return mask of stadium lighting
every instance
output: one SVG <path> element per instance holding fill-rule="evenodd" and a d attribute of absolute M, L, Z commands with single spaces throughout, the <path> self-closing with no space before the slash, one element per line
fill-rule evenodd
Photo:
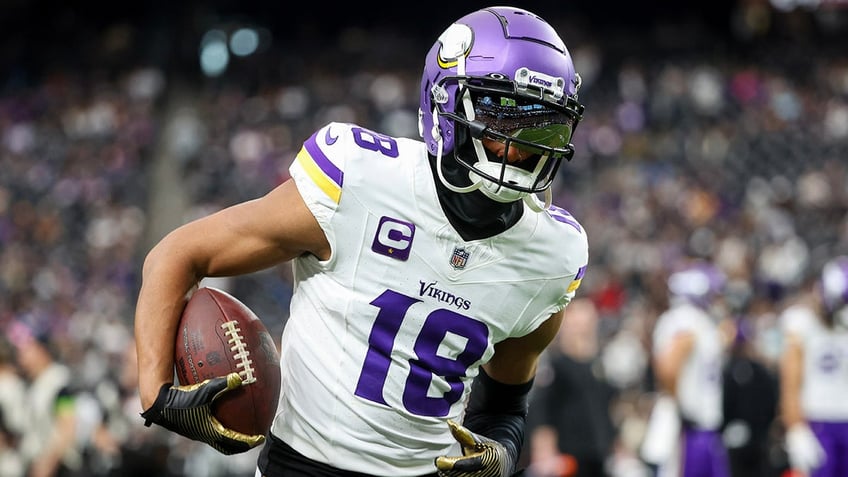
<path fill-rule="evenodd" d="M 231 34 L 229 44 L 230 50 L 234 55 L 242 57 L 251 55 L 256 51 L 259 45 L 259 34 L 255 29 L 246 27 L 244 28 L 240 28 Z"/>
<path fill-rule="evenodd" d="M 203 72 L 206 76 L 214 77 L 219 76 L 225 71 L 229 63 L 229 51 L 227 47 L 226 34 L 219 30 L 210 30 L 202 37 L 200 48 L 200 65 Z"/>

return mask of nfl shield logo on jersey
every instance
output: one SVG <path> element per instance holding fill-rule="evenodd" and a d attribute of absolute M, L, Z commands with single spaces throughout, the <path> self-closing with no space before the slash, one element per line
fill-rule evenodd
<path fill-rule="evenodd" d="M 467 263 L 470 253 L 461 247 L 455 247 L 452 255 L 450 261 L 451 266 L 455 269 L 464 269 Z"/>

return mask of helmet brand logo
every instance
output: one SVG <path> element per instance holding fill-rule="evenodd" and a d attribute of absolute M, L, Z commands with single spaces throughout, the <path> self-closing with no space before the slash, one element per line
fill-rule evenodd
<path fill-rule="evenodd" d="M 529 79 L 530 84 L 535 84 L 543 86 L 547 88 L 551 88 L 553 86 L 553 82 L 540 77 L 536 75 L 531 75 Z"/>
<path fill-rule="evenodd" d="M 415 231 L 415 224 L 385 216 L 381 217 L 371 248 L 374 252 L 402 261 L 408 260 Z"/>
<path fill-rule="evenodd" d="M 541 72 L 533 71 L 525 67 L 516 70 L 514 80 L 519 87 L 524 88 L 531 85 L 539 87 L 550 94 L 557 99 L 561 98 L 564 94 L 564 80 L 560 77 L 554 77 Z"/>
<path fill-rule="evenodd" d="M 464 247 L 455 247 L 450 260 L 450 264 L 453 268 L 458 270 L 463 269 L 466 267 L 470 254 Z"/>

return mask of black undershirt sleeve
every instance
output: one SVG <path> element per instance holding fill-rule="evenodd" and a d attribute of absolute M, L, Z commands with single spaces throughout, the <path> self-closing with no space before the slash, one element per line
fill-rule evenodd
<path fill-rule="evenodd" d="M 504 445 L 511 457 L 513 463 L 517 463 L 523 445 L 525 434 L 525 426 L 529 405 L 529 394 L 533 384 L 533 380 L 518 385 L 504 384 L 493 379 L 481 368 L 480 372 L 473 385 L 464 423 L 465 427 L 473 432 L 494 440 Z"/>

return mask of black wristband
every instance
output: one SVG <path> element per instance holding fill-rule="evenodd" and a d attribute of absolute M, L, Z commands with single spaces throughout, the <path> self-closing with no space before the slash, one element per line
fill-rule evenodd
<path fill-rule="evenodd" d="M 502 383 L 490 377 L 481 367 L 480 372 L 474 381 L 468 409 L 468 413 L 506 414 L 526 417 L 529 405 L 529 394 L 533 385 L 533 379 L 525 383 L 515 385 Z"/>
<path fill-rule="evenodd" d="M 518 385 L 504 384 L 493 379 L 481 368 L 478 376 L 474 382 L 464 424 L 472 432 L 485 436 L 502 444 L 510 455 L 513 463 L 517 463 L 519 455 L 524 443 L 526 418 L 529 406 L 529 394 L 533 385 L 533 380 Z"/>

